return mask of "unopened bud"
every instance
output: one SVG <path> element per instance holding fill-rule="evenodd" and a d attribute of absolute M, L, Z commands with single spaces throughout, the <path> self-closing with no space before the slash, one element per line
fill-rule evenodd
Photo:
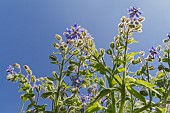
<path fill-rule="evenodd" d="M 58 78 L 58 75 L 56 71 L 53 71 L 52 74 L 54 77 L 54 78 Z"/>
<path fill-rule="evenodd" d="M 62 41 L 62 37 L 60 35 L 56 34 L 55 37 L 56 39 L 60 41 L 61 39 Z"/>
<path fill-rule="evenodd" d="M 112 43 L 111 41 L 110 46 L 113 50 L 115 46 L 113 41 Z"/>
<path fill-rule="evenodd" d="M 74 40 L 72 38 L 71 40 L 67 40 L 67 41 L 69 44 L 73 44 L 74 42 Z"/>
<path fill-rule="evenodd" d="M 146 19 L 144 17 L 140 17 L 138 20 L 138 21 L 142 22 Z"/>
<path fill-rule="evenodd" d="M 94 40 L 90 39 L 89 38 L 88 43 L 91 48 L 94 44 L 93 45 L 93 41 Z"/>
<path fill-rule="evenodd" d="M 125 22 L 126 21 L 126 17 L 124 15 L 121 19 L 121 22 Z"/>
<path fill-rule="evenodd" d="M 25 71 L 30 75 L 32 75 L 32 70 L 28 69 Z"/>
<path fill-rule="evenodd" d="M 100 48 L 100 55 L 103 56 L 105 51 L 104 50 L 103 48 Z"/>
<path fill-rule="evenodd" d="M 140 51 L 140 55 L 144 56 L 145 54 L 145 52 L 144 51 Z"/>
<path fill-rule="evenodd" d="M 11 74 L 8 74 L 6 78 L 8 79 L 6 80 L 11 80 L 15 77 Z"/>
<path fill-rule="evenodd" d="M 59 44 L 57 43 L 53 43 L 53 46 L 58 49 L 59 48 Z"/>
<path fill-rule="evenodd" d="M 20 65 L 17 63 L 16 63 L 12 65 L 15 66 L 13 67 L 20 68 Z"/>
<path fill-rule="evenodd" d="M 52 61 L 56 61 L 57 59 L 58 58 L 54 55 L 52 53 L 49 57 L 50 60 Z"/>
<path fill-rule="evenodd" d="M 68 68 L 68 70 L 72 71 L 76 68 L 75 67 L 74 65 L 70 65 Z"/>
<path fill-rule="evenodd" d="M 31 79 L 31 81 L 35 83 L 36 82 L 36 78 L 33 74 L 30 79 Z"/>
<path fill-rule="evenodd" d="M 26 70 L 30 69 L 29 66 L 25 65 L 24 66 L 25 71 Z"/>
<path fill-rule="evenodd" d="M 72 54 L 75 55 L 77 55 L 79 52 L 79 50 L 74 50 Z"/>
<path fill-rule="evenodd" d="M 93 87 L 96 88 L 97 88 L 97 84 L 94 84 Z"/>
<path fill-rule="evenodd" d="M 86 84 L 82 84 L 81 86 L 82 88 L 86 88 Z"/>

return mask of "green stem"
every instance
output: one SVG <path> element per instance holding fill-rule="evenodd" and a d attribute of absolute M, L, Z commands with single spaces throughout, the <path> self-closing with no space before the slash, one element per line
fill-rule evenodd
<path fill-rule="evenodd" d="M 109 95 L 111 95 L 112 105 L 112 112 L 115 113 L 116 113 L 116 104 L 114 92 L 110 92 L 112 93 Z M 109 86 L 111 89 L 113 86 L 111 84 L 112 79 L 111 78 L 110 80 L 111 76 L 109 77 L 106 75 Z"/>
<path fill-rule="evenodd" d="M 58 113 L 59 109 L 58 111 L 58 104 L 60 91 L 61 86 L 59 85 L 61 85 L 62 73 L 64 67 L 64 63 L 65 59 L 64 61 L 65 57 L 65 54 L 62 59 L 61 67 L 60 70 L 60 74 L 57 87 L 59 88 L 57 88 L 56 101 L 56 107 L 54 112 L 57 113 Z"/>
<path fill-rule="evenodd" d="M 152 91 L 149 89 L 148 88 L 149 92 L 149 100 L 150 98 L 149 103 L 152 104 Z M 147 73 L 147 77 L 149 83 L 150 81 L 149 74 L 148 63 L 147 61 L 146 63 L 147 71 L 146 69 Z M 151 108 L 151 110 L 152 110 L 152 109 Z"/>
<path fill-rule="evenodd" d="M 122 86 L 121 93 L 121 103 L 119 109 L 119 113 L 123 113 L 123 110 L 125 105 L 126 91 L 125 85 L 126 71 L 127 71 L 126 64 L 127 64 L 126 62 L 127 48 L 128 43 L 127 45 L 128 37 L 127 35 L 125 45 L 124 58 L 124 63 L 123 68 L 124 66 L 125 70 L 123 74 Z"/>
<path fill-rule="evenodd" d="M 112 109 L 113 113 L 116 113 L 116 103 L 115 99 L 114 92 L 111 93 L 112 103 Z"/>
<path fill-rule="evenodd" d="M 141 108 L 138 109 L 133 112 L 134 113 L 139 113 L 143 111 L 148 109 L 148 108 L 157 106 L 161 103 L 157 102 L 159 103 L 153 104 L 151 105 L 150 103 L 146 105 Z"/>
<path fill-rule="evenodd" d="M 169 49 L 168 50 L 168 65 L 170 69 L 170 64 L 169 57 L 170 59 Z"/>
<path fill-rule="evenodd" d="M 24 101 L 22 101 L 22 106 L 20 110 L 20 113 L 22 113 L 24 106 Z"/>

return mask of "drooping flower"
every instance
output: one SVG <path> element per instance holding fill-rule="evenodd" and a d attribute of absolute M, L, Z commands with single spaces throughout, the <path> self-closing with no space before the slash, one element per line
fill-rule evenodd
<path fill-rule="evenodd" d="M 79 88 L 80 88 L 82 82 L 82 78 L 81 80 L 80 76 L 75 76 L 77 77 L 71 77 L 72 85 L 73 86 Z"/>
<path fill-rule="evenodd" d="M 138 20 L 141 14 L 144 13 L 140 10 L 141 9 L 134 6 L 132 8 L 131 6 L 129 10 L 128 8 L 129 14 L 129 18 L 132 20 Z"/>
<path fill-rule="evenodd" d="M 159 57 L 158 53 L 159 53 L 160 50 L 159 49 L 155 49 L 153 46 L 149 51 L 150 52 L 150 56 L 151 56 L 153 60 L 155 57 Z"/>
<path fill-rule="evenodd" d="M 89 33 L 88 34 L 87 30 L 80 26 L 76 23 L 72 26 L 71 27 L 70 29 L 67 28 L 65 33 L 64 31 L 64 34 L 67 38 L 68 40 L 72 39 L 76 39 L 80 38 L 83 33 L 84 37 L 89 37 L 93 39 Z"/>
<path fill-rule="evenodd" d="M 6 72 L 7 70 L 8 74 L 14 74 L 14 70 L 13 66 L 10 65 L 8 66 Z"/>

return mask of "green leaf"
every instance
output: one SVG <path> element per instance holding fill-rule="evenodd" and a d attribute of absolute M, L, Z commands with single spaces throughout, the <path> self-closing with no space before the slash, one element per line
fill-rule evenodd
<path fill-rule="evenodd" d="M 22 87 L 22 90 L 26 91 L 26 90 L 30 89 L 30 84 L 27 83 L 23 85 L 25 86 Z"/>
<path fill-rule="evenodd" d="M 164 68 L 165 71 L 170 72 L 170 69 L 168 68 Z"/>
<path fill-rule="evenodd" d="M 163 57 L 162 62 L 166 62 L 170 61 L 170 59 L 166 58 L 164 58 Z"/>
<path fill-rule="evenodd" d="M 112 92 L 112 91 L 117 89 L 114 88 L 109 88 L 102 90 L 94 100 L 91 104 L 93 104 L 101 98 Z"/>
<path fill-rule="evenodd" d="M 136 84 L 137 83 L 141 85 L 145 86 L 149 88 L 154 88 L 152 87 L 156 86 L 146 81 L 142 80 L 136 80 Z"/>
<path fill-rule="evenodd" d="M 124 72 L 125 70 L 125 68 L 117 68 L 117 71 L 116 69 L 115 74 Z"/>
<path fill-rule="evenodd" d="M 164 72 L 159 72 L 159 75 L 158 73 L 157 78 L 161 78 L 165 76 Z"/>
<path fill-rule="evenodd" d="M 33 107 L 34 103 L 32 103 L 28 105 L 26 111 L 27 111 L 31 108 Z"/>
<path fill-rule="evenodd" d="M 95 102 L 92 106 L 88 107 L 88 109 L 84 112 L 87 113 L 92 113 L 96 111 L 103 109 L 102 108 L 99 104 L 98 102 Z"/>
<path fill-rule="evenodd" d="M 138 52 L 129 52 L 131 53 L 127 54 L 128 58 L 129 56 L 133 57 L 138 54 L 140 53 Z"/>
<path fill-rule="evenodd" d="M 138 43 L 138 41 L 133 38 L 129 38 L 127 42 L 129 44 Z"/>
<path fill-rule="evenodd" d="M 44 111 L 46 106 L 48 105 L 46 104 L 44 105 L 36 105 L 35 108 L 39 110 L 37 111 Z"/>
<path fill-rule="evenodd" d="M 130 86 L 127 86 L 127 90 L 134 96 L 146 104 L 146 101 L 144 97 Z"/>
<path fill-rule="evenodd" d="M 52 95 L 54 93 L 52 92 L 46 92 L 41 95 L 42 98 L 46 98 Z"/>
<path fill-rule="evenodd" d="M 51 61 L 53 62 L 49 62 L 52 64 L 58 64 L 58 61 Z"/>
<path fill-rule="evenodd" d="M 35 97 L 34 96 L 34 94 L 32 93 L 25 93 L 27 94 L 23 94 L 21 98 L 22 98 L 23 101 L 25 101 L 29 98 Z"/>
<path fill-rule="evenodd" d="M 115 85 L 117 84 L 117 81 L 115 79 L 117 79 L 121 85 L 122 84 L 122 80 L 121 79 L 120 76 L 117 75 L 114 75 L 113 79 L 112 80 L 111 84 L 112 84 L 113 87 Z M 114 79 L 115 78 L 115 79 Z"/>
<path fill-rule="evenodd" d="M 137 83 L 144 86 L 148 88 L 159 95 L 162 96 L 158 91 L 154 89 L 154 86 L 156 86 L 152 84 L 143 80 L 136 80 L 136 84 Z"/>
<path fill-rule="evenodd" d="M 157 113 L 165 113 L 165 108 L 157 107 L 156 107 L 159 112 Z"/>
<path fill-rule="evenodd" d="M 55 81 L 56 79 L 51 77 L 47 77 L 47 79 L 51 81 Z"/>

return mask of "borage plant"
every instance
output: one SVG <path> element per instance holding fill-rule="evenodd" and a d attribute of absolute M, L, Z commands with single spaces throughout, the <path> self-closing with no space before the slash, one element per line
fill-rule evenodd
<path fill-rule="evenodd" d="M 149 51 L 149 55 L 145 56 L 145 51 L 135 52 L 129 52 L 129 45 L 138 42 L 133 38 L 133 34 L 137 32 L 142 32 L 142 23 L 145 18 L 141 16 L 142 12 L 139 8 L 134 7 L 130 7 L 128 15 L 130 17 L 122 17 L 118 27 L 118 35 L 114 36 L 114 41 L 110 43 L 110 49 L 105 50 L 101 48 L 97 50 L 93 41 L 93 38 L 87 30 L 76 23 L 64 32 L 66 39 L 63 39 L 60 35 L 56 35 L 57 42 L 53 43 L 53 45 L 56 50 L 49 57 L 52 64 L 57 65 L 58 68 L 52 72 L 53 77 L 43 77 L 37 78 L 32 72 L 30 68 L 26 65 L 24 67 L 25 73 L 22 72 L 20 65 L 16 63 L 8 67 L 7 72 L 8 72 L 7 79 L 13 82 L 19 82 L 19 91 L 22 92 L 21 99 L 23 103 L 20 113 L 24 111 L 27 113 L 99 113 L 97 112 L 106 113 L 158 113 L 168 113 L 170 100 L 170 78 L 169 74 L 170 70 L 170 34 L 167 35 L 167 40 L 165 38 L 163 47 L 159 46 L 155 48 L 153 46 Z M 51 103 L 52 108 L 47 110 L 46 109 L 47 104 L 39 104 L 44 99 L 49 99 Z M 105 52 L 109 57 L 113 66 L 107 66 L 109 65 L 105 58 Z M 25 101 L 28 103 L 27 108 L 23 111 Z M 157 67 L 156 64 L 160 64 Z"/>

